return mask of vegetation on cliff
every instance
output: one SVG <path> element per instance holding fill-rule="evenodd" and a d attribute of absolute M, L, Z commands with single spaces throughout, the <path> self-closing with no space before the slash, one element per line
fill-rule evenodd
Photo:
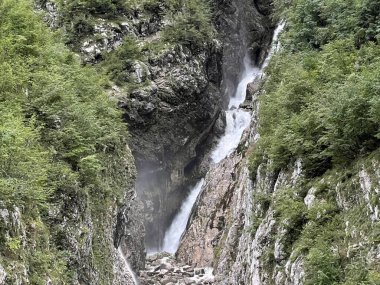
<path fill-rule="evenodd" d="M 92 70 L 82 67 L 76 55 L 69 51 L 60 43 L 57 35 L 50 32 L 43 22 L 42 17 L 34 12 L 32 0 L 5 0 L 0 2 L 0 149 L 0 207 L 11 214 L 20 211 L 19 226 L 10 227 L 3 218 L 0 223 L 0 262 L 6 272 L 11 273 L 6 281 L 13 285 L 15 276 L 28 277 L 31 284 L 45 284 L 49 278 L 55 284 L 64 284 L 72 278 L 73 254 L 66 247 L 66 238 L 70 238 L 70 232 L 66 232 L 59 220 L 65 220 L 65 213 L 59 213 L 60 207 L 68 207 L 84 203 L 83 208 L 89 207 L 90 215 L 96 216 L 94 228 L 96 238 L 102 231 L 102 211 L 109 211 L 109 206 L 122 197 L 134 174 L 133 162 L 126 143 L 127 131 L 115 103 L 102 91 L 104 80 Z M 94 237 L 93 251 L 106 252 L 103 244 Z M 65 206 L 65 200 L 72 201 Z M 94 267 L 98 265 L 94 259 Z M 108 271 L 113 268 L 104 268 Z"/>
<path fill-rule="evenodd" d="M 296 1 L 286 9 L 281 7 L 282 14 L 287 20 L 287 30 L 281 39 L 282 51 L 275 56 L 268 69 L 269 78 L 264 86 L 265 92 L 261 99 L 260 124 L 261 139 L 256 151 L 258 159 L 263 154 L 273 161 L 274 167 L 280 168 L 288 164 L 291 158 L 300 157 L 303 161 L 304 167 L 310 177 L 318 176 L 334 165 L 350 162 L 357 157 L 375 150 L 380 144 L 380 99 L 379 92 L 380 70 L 379 66 L 380 58 L 379 39 L 380 35 L 379 6 L 378 1 L 306 1 Z"/>
<path fill-rule="evenodd" d="M 373 217 L 372 209 L 379 206 L 378 194 L 374 190 L 377 186 L 380 137 L 380 3 L 375 0 L 330 1 L 326 0 L 298 0 L 293 2 L 275 1 L 278 18 L 286 19 L 286 30 L 281 37 L 281 50 L 272 60 L 267 70 L 268 77 L 264 85 L 260 100 L 260 138 L 250 157 L 250 168 L 254 176 L 260 164 L 265 161 L 270 161 L 268 171 L 276 173 L 294 164 L 296 159 L 301 159 L 304 176 L 302 183 L 296 187 L 291 186 L 280 189 L 264 200 L 266 211 L 271 207 L 282 230 L 286 232 L 285 252 L 292 261 L 302 255 L 305 272 L 305 284 L 380 284 L 379 265 L 371 255 L 379 245 L 379 220 Z M 269 254 L 268 267 L 284 265 L 274 259 L 272 250 Z M 310 192 L 317 202 L 306 207 L 304 199 Z M 259 217 L 255 217 L 256 221 L 252 230 L 256 230 Z"/>
<path fill-rule="evenodd" d="M 97 61 L 104 61 L 100 68 L 118 85 L 127 85 L 128 89 L 135 89 L 142 86 L 141 82 L 136 83 L 129 75 L 133 72 L 136 61 L 140 61 L 149 66 L 149 61 L 155 54 L 166 51 L 177 45 L 181 45 L 196 53 L 207 49 L 215 35 L 212 20 L 212 11 L 210 1 L 196 0 L 187 1 L 179 0 L 168 0 L 154 1 L 150 0 L 136 1 L 129 0 L 123 1 L 106 0 L 78 1 L 74 0 L 64 1 L 57 1 L 59 25 L 64 27 L 64 37 L 67 44 L 75 50 L 80 50 L 84 42 L 102 43 L 106 37 L 98 32 L 105 23 L 111 24 L 121 38 L 117 40 L 117 44 L 109 46 L 98 55 Z M 119 26 L 121 22 L 125 30 L 121 31 Z"/>
<path fill-rule="evenodd" d="M 166 24 L 160 23 L 162 26 L 162 42 L 166 43 L 181 44 L 187 45 L 194 48 L 203 47 L 211 41 L 214 32 L 211 20 L 212 16 L 211 5 L 209 1 L 195 0 L 188 1 L 180 0 L 162 0 L 158 1 L 146 0 L 141 1 L 125 0 L 103 0 L 79 1 L 75 0 L 63 1 L 61 0 L 57 2 L 60 8 L 60 20 L 66 29 L 67 42 L 75 46 L 81 38 L 94 32 L 97 18 L 101 18 L 116 22 L 136 18 L 143 18 L 150 23 L 161 20 L 165 18 Z"/>

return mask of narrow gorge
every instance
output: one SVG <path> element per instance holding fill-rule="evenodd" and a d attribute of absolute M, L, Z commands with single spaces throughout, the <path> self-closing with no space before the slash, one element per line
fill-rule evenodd
<path fill-rule="evenodd" d="M 0 285 L 42 284 L 109 285 L 380 285 L 380 3 L 376 0 L 295 0 L 289 1 L 273 0 L 4 0 L 0 2 L 0 165 Z"/>

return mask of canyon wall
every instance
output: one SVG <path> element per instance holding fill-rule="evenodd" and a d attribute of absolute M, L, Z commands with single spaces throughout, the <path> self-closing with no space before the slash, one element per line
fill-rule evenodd
<path fill-rule="evenodd" d="M 360 159 L 344 171 L 340 169 L 332 171 L 305 184 L 301 159 L 279 171 L 274 171 L 270 161 L 263 161 L 254 173 L 249 170 L 248 157 L 258 138 L 258 97 L 265 91 L 253 87 L 253 101 L 250 105 L 253 111 L 251 128 L 245 134 L 238 149 L 230 156 L 211 168 L 205 179 L 205 183 L 196 208 L 193 212 L 176 257 L 178 261 L 197 267 L 214 267 L 215 284 L 259 284 L 298 285 L 315 283 L 305 283 L 306 276 L 309 280 L 327 280 L 335 275 L 318 276 L 318 270 L 322 270 L 321 264 L 326 264 L 328 270 L 339 257 L 356 265 L 351 270 L 357 270 L 363 266 L 362 273 L 371 272 L 373 280 L 377 280 L 376 269 L 380 263 L 380 249 L 376 236 L 380 224 L 378 208 L 379 178 L 379 162 L 375 155 Z M 349 278 L 360 280 L 363 276 L 352 277 L 348 271 Z M 315 247 L 309 252 L 309 247 Z"/>

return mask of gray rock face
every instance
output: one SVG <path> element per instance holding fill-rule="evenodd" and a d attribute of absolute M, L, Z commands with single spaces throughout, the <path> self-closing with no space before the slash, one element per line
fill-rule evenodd
<path fill-rule="evenodd" d="M 145 253 L 143 239 L 144 231 L 139 203 L 135 201 L 136 195 L 133 185 L 134 169 L 132 156 L 124 158 L 126 164 L 120 166 L 130 169 L 130 173 L 124 177 L 129 183 L 124 198 L 109 204 L 107 210 L 103 216 L 99 217 L 98 212 L 89 205 L 95 202 L 89 195 L 83 195 L 74 191 L 70 193 L 56 193 L 42 221 L 36 221 L 30 222 L 30 217 L 20 208 L 0 204 L 0 216 L 1 240 L 8 241 L 2 245 L 2 251 L 12 255 L 12 249 L 16 250 L 11 259 L 0 259 L 0 284 L 30 284 L 33 273 L 30 268 L 34 266 L 28 263 L 27 257 L 35 252 L 35 248 L 41 243 L 41 235 L 36 237 L 33 232 L 41 229 L 37 228 L 43 223 L 44 229 L 50 229 L 43 238 L 49 239 L 53 248 L 64 249 L 68 268 L 72 276 L 72 284 L 109 284 L 121 284 L 125 285 L 132 284 L 125 276 L 118 271 L 105 277 L 100 268 L 125 268 L 125 260 L 121 259 L 117 248 L 122 245 L 125 257 L 131 265 L 132 269 L 137 270 L 144 267 Z M 96 255 L 101 248 L 103 259 L 99 260 Z M 48 285 L 52 283 L 47 274 L 46 278 L 41 276 Z"/>
<path fill-rule="evenodd" d="M 44 18 L 45 22 L 48 23 L 49 27 L 53 29 L 54 29 L 58 28 L 59 24 L 59 16 L 57 6 L 54 2 L 55 1 L 45 1 L 39 0 L 35 2 L 36 4 L 36 8 L 39 9 L 46 11 L 46 14 Z"/>
<path fill-rule="evenodd" d="M 137 199 L 135 189 L 126 193 L 125 201 L 118 209 L 116 223 L 113 227 L 114 231 L 114 235 L 113 240 L 115 249 L 121 247 L 124 256 L 130 264 L 135 273 L 144 268 L 145 262 L 145 253 L 144 238 L 145 232 L 143 222 L 142 203 Z"/>
<path fill-rule="evenodd" d="M 227 100 L 228 96 L 233 96 L 240 77 L 241 75 L 244 57 L 247 55 L 258 65 L 262 64 L 268 52 L 269 44 L 273 35 L 274 23 L 270 20 L 271 5 L 271 1 L 265 0 L 215 0 L 217 9 L 216 27 L 223 39 L 223 90 Z"/>
<path fill-rule="evenodd" d="M 208 51 L 196 54 L 184 47 L 176 46 L 168 51 L 160 57 L 151 61 L 148 70 L 149 85 L 143 89 L 134 91 L 127 100 L 122 99 L 119 104 L 125 111 L 125 119 L 128 123 L 131 135 L 131 145 L 136 161 L 138 172 L 137 188 L 139 196 L 144 203 L 146 218 L 147 240 L 148 246 L 158 247 L 167 226 L 186 193 L 186 184 L 191 184 L 202 170 L 198 167 L 201 160 L 205 144 L 213 131 L 219 129 L 214 125 L 221 113 L 222 100 L 218 85 L 209 80 L 215 75 L 208 73 L 207 65 L 220 65 L 220 62 L 213 62 Z"/>
<path fill-rule="evenodd" d="M 26 228 L 22 221 L 22 217 L 20 209 L 17 207 L 7 207 L 1 203 L 0 206 L 0 218 L 1 236 L 2 240 L 8 240 L 13 237 L 19 237 L 20 242 L 19 246 L 24 250 L 27 246 Z M 11 263 L 6 264 L 6 260 L 0 260 L 0 284 L 13 284 L 20 285 L 29 283 L 29 278 L 26 266 L 21 262 L 12 261 Z"/>
<path fill-rule="evenodd" d="M 7 274 L 4 269 L 1 265 L 0 263 L 0 284 L 5 284 L 5 279 L 6 281 Z"/>
<path fill-rule="evenodd" d="M 203 191 L 199 198 L 198 205 L 191 218 L 177 254 L 177 260 L 193 265 L 205 267 L 210 266 L 214 267 L 215 284 L 232 285 L 238 284 L 253 285 L 303 285 L 308 275 L 313 274 L 307 267 L 308 256 L 297 248 L 296 237 L 291 229 L 289 217 L 279 221 L 278 210 L 273 202 L 280 194 L 282 189 L 299 189 L 303 179 L 302 161 L 298 159 L 286 168 L 277 173 L 270 170 L 270 161 L 263 162 L 258 168 L 254 180 L 250 177 L 245 156 L 249 153 L 249 144 L 254 144 L 259 137 L 257 132 L 258 120 L 257 116 L 259 105 L 257 101 L 258 92 L 252 92 L 252 123 L 249 133 L 245 134 L 239 147 L 233 154 L 212 168 L 206 177 Z M 372 235 L 379 236 L 372 229 L 379 226 L 378 213 L 379 202 L 378 197 L 380 186 L 380 165 L 377 158 L 371 158 L 352 169 L 349 178 L 338 173 L 331 173 L 318 179 L 314 185 L 330 185 L 331 189 L 335 189 L 334 203 L 339 206 L 340 214 L 344 217 L 345 229 L 346 254 L 348 259 L 358 256 L 365 256 L 366 266 L 377 268 L 380 261 L 379 246 L 370 240 Z M 323 209 L 327 199 L 321 195 L 316 187 L 308 187 L 302 196 L 298 197 L 305 209 L 318 209 L 316 215 L 318 220 L 329 212 Z M 338 249 L 332 244 L 330 249 L 335 255 Z M 305 225 L 298 225 L 300 232 Z M 256 88 L 250 88 L 254 90 L 261 92 Z"/>
<path fill-rule="evenodd" d="M 223 132 L 224 124 L 222 109 L 227 97 L 231 95 L 237 84 L 241 73 L 243 59 L 246 54 L 260 64 L 267 52 L 272 35 L 273 27 L 268 15 L 269 7 L 269 2 L 261 1 L 259 6 L 246 0 L 216 1 L 217 12 L 216 27 L 222 39 L 221 44 L 215 41 L 212 47 L 196 53 L 182 46 L 176 46 L 159 57 L 149 60 L 150 83 L 145 89 L 132 93 L 129 99 L 119 104 L 126 110 L 125 117 L 129 124 L 132 137 L 132 147 L 138 167 L 138 194 L 145 203 L 147 238 L 147 247 L 159 248 L 166 228 L 175 214 L 187 192 L 188 185 L 193 184 L 200 176 L 204 175 L 208 167 L 208 161 L 204 159 L 204 155 L 212 142 L 214 137 Z"/>
<path fill-rule="evenodd" d="M 205 154 L 213 142 L 215 135 L 223 132 L 224 122 L 222 109 L 224 104 L 239 80 L 243 58 L 247 53 L 256 63 L 261 63 L 266 53 L 272 34 L 273 26 L 269 18 L 269 1 L 235 0 L 231 1 L 215 0 L 217 9 L 216 27 L 221 37 L 221 42 L 214 40 L 210 46 L 196 52 L 179 45 L 168 48 L 159 56 L 150 56 L 146 62 L 134 61 L 129 75 L 132 81 L 143 86 L 135 91 L 127 91 L 116 88 L 111 92 L 117 97 L 120 107 L 125 110 L 124 119 L 128 123 L 131 136 L 130 145 L 136 161 L 138 171 L 137 184 L 138 199 L 143 200 L 142 209 L 145 214 L 146 240 L 149 247 L 159 247 L 166 228 L 179 207 L 186 193 L 186 186 L 190 185 L 206 172 L 208 164 Z M 129 15 L 125 20 L 114 23 L 100 18 L 94 20 L 93 33 L 79 40 L 79 46 L 74 47 L 80 54 L 85 62 L 93 64 L 102 60 L 104 54 L 115 49 L 122 43 L 123 37 L 127 35 L 136 37 L 140 41 L 149 41 L 160 36 L 160 29 L 165 23 L 159 13 L 150 13 L 149 17 L 137 10 L 133 15 Z M 62 224 L 62 232 L 71 234 L 62 242 L 69 250 L 76 253 L 73 263 L 84 265 L 78 274 L 78 282 L 95 285 L 99 278 L 95 269 L 91 267 L 92 247 L 94 228 L 92 217 L 84 199 L 70 205 L 70 197 L 63 197 L 61 208 L 53 218 L 58 224 Z M 118 208 L 115 204 L 106 220 L 107 233 L 104 239 L 109 244 L 115 268 L 122 266 L 116 248 L 121 246 L 126 257 L 130 261 L 132 269 L 137 270 L 144 265 L 142 238 L 142 226 L 138 222 L 139 205 L 133 198 L 133 189 L 126 193 L 126 202 Z M 55 6 L 43 7 L 48 13 L 48 20 L 55 28 L 58 13 Z M 222 215 L 215 221 L 215 227 L 220 228 L 224 222 Z M 62 217 L 63 207 L 67 207 L 68 216 Z M 78 244 L 79 236 L 84 243 Z"/>
<path fill-rule="evenodd" d="M 215 276 L 215 284 L 229 285 L 234 284 L 250 284 L 254 285 L 267 284 L 302 284 L 304 274 L 302 258 L 291 261 L 283 252 L 284 243 L 287 233 L 286 229 L 280 230 L 274 217 L 274 209 L 263 209 L 263 205 L 258 197 L 271 196 L 284 185 L 295 185 L 301 176 L 300 167 L 298 161 L 292 171 L 280 173 L 271 173 L 264 164 L 258 169 L 255 181 L 251 181 L 245 156 L 246 152 L 247 141 L 255 141 L 257 124 L 257 120 L 252 120 L 251 131 L 244 135 L 240 146 L 236 152 L 211 169 L 206 177 L 203 191 L 199 199 L 198 206 L 192 217 L 177 254 L 177 259 L 195 266 L 213 266 Z M 273 246 L 274 248 L 273 258 L 277 262 L 286 264 L 286 271 L 277 266 L 273 268 L 269 259 Z M 253 118 L 257 112 L 257 92 L 253 96 Z M 252 228 L 252 224 L 257 224 L 257 229 Z M 257 220 L 260 215 L 264 217 Z"/>

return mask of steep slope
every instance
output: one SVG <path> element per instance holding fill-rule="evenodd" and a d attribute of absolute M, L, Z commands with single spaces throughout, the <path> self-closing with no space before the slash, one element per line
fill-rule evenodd
<path fill-rule="evenodd" d="M 50 32 L 42 20 L 42 15 L 35 14 L 32 1 L 21 1 L 5 0 L 0 3 L 0 65 L 2 71 L 0 77 L 0 227 L 0 284 L 132 284 L 130 272 L 126 270 L 125 262 L 117 250 L 123 237 L 130 235 L 134 239 L 129 239 L 126 250 L 135 268 L 143 265 L 143 230 L 134 196 L 135 167 L 133 158 L 127 144 L 127 131 L 115 103 L 102 90 L 102 78 L 92 70 L 82 67 L 76 56 L 65 48 L 58 36 Z M 125 272 L 123 276 L 116 271 L 120 267 Z M 120 221 L 116 226 L 117 215 Z"/>
<path fill-rule="evenodd" d="M 137 185 L 138 195 L 144 206 L 146 232 L 146 242 L 148 247 L 158 247 L 163 237 L 164 231 L 186 192 L 186 184 L 191 183 L 202 170 L 198 168 L 203 151 L 211 134 L 220 131 L 223 127 L 223 120 L 216 122 L 220 116 L 223 98 L 220 91 L 221 77 L 221 49 L 211 21 L 211 13 L 209 5 L 203 1 L 142 1 L 138 3 L 131 1 L 111 1 L 79 3 L 75 1 L 63 1 L 40 3 L 48 12 L 47 20 L 58 28 L 64 27 L 68 45 L 82 56 L 85 62 L 95 65 L 112 79 L 110 94 L 118 100 L 118 106 L 125 110 L 124 119 L 128 123 L 131 136 L 129 141 L 137 166 Z"/>
<path fill-rule="evenodd" d="M 270 6 L 269 1 L 201 1 L 197 0 L 187 1 L 113 1 L 83 1 L 39 1 L 40 6 L 47 11 L 46 21 L 54 28 L 64 30 L 67 44 L 83 58 L 84 62 L 95 65 L 109 76 L 116 85 L 110 86 L 110 94 L 117 98 L 120 107 L 125 110 L 124 120 L 128 123 L 131 136 L 130 145 L 137 164 L 137 193 L 144 206 L 146 233 L 147 248 L 160 248 L 165 231 L 187 192 L 187 188 L 206 172 L 208 162 L 204 155 L 217 135 L 223 133 L 224 119 L 222 109 L 231 91 L 235 89 L 241 70 L 240 64 L 248 51 L 255 61 L 262 61 L 267 51 L 266 46 L 272 36 L 268 32 L 272 27 L 269 17 Z"/>
<path fill-rule="evenodd" d="M 249 134 L 235 153 L 211 169 L 206 178 L 205 185 L 177 255 L 178 259 L 199 266 L 213 266 L 217 284 L 380 284 L 379 201 L 378 98 L 379 71 L 377 63 L 379 59 L 378 32 L 378 1 L 308 1 L 295 1 L 290 6 L 282 6 L 279 0 L 276 12 L 287 19 L 287 27 L 282 39 L 282 49 L 273 59 L 266 72 L 267 76 L 261 90 L 254 94 L 253 108 L 253 123 Z"/>

